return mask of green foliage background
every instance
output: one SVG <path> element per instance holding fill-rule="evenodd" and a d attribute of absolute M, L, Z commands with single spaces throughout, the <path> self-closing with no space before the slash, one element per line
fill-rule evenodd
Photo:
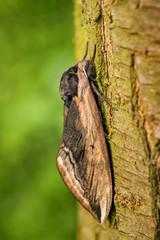
<path fill-rule="evenodd" d="M 47 240 L 70 240 L 75 239 L 76 216 L 75 215 L 75 200 L 69 192 L 61 179 L 56 167 L 56 157 L 61 141 L 63 122 L 63 103 L 59 95 L 59 84 L 62 73 L 74 63 L 72 39 L 73 39 L 73 0 L 1 0 L 0 3 L 0 240 L 26 240 L 30 239 Z"/>

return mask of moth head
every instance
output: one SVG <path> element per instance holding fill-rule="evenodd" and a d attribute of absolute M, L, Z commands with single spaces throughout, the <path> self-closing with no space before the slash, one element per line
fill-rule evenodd
<path fill-rule="evenodd" d="M 64 72 L 63 76 L 62 76 L 60 84 L 60 93 L 61 97 L 66 104 L 67 105 L 69 105 L 71 101 L 73 96 L 77 95 L 78 78 L 76 72 L 77 74 L 77 66 L 73 66 L 75 67 L 71 67 L 68 71 Z"/>
<path fill-rule="evenodd" d="M 71 67 L 68 71 L 64 72 L 64 73 L 61 79 L 60 86 L 60 93 L 61 97 L 65 103 L 66 105 L 70 105 L 71 102 L 73 97 L 76 96 L 77 96 L 78 82 L 79 81 L 77 73 L 78 69 L 81 66 L 79 65 L 83 66 L 88 77 L 89 79 L 89 77 L 94 75 L 94 62 L 96 51 L 96 45 L 94 48 L 94 52 L 91 60 L 85 60 L 86 57 L 88 52 L 88 43 L 87 41 L 86 51 L 84 56 L 82 60 L 73 67 Z"/>

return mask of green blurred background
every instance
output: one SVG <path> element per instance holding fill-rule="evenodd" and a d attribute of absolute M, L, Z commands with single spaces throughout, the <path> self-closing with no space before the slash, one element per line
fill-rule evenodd
<path fill-rule="evenodd" d="M 56 156 L 60 145 L 63 125 L 63 104 L 59 94 L 59 84 L 61 76 L 65 70 L 74 64 L 73 41 L 73 0 L 0 0 L 0 240 L 37 240 L 70 240 L 75 239 L 76 225 L 76 204 L 74 199 L 63 183 L 56 167 Z"/>

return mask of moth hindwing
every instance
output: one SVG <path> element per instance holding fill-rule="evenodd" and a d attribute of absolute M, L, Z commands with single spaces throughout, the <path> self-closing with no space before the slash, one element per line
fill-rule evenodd
<path fill-rule="evenodd" d="M 112 184 L 110 164 L 101 117 L 93 93 L 93 85 L 95 88 L 95 77 L 93 73 L 94 65 L 94 60 L 96 52 L 96 48 L 95 46 L 93 56 L 91 60 L 85 60 L 87 53 L 87 49 L 83 59 L 63 74 L 60 84 L 60 95 L 64 102 L 64 127 L 61 145 L 57 157 L 57 163 L 58 169 L 65 183 L 69 189 L 77 199 L 93 216 L 98 222 L 103 223 L 109 214 L 112 202 Z"/>

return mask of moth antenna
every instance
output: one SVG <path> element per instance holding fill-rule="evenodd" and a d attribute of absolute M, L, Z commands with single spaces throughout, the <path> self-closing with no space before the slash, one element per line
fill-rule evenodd
<path fill-rule="evenodd" d="M 112 107 L 112 109 L 117 111 L 117 109 L 112 106 L 102 95 L 97 88 L 93 82 L 94 81 L 91 81 L 91 85 L 94 91 L 97 95 L 98 96 L 107 103 L 110 107 L 111 109 Z"/>
<path fill-rule="evenodd" d="M 92 58 L 90 62 L 94 63 L 96 52 L 96 45 L 94 45 L 94 50 Z"/>
<path fill-rule="evenodd" d="M 83 57 L 82 61 L 84 61 L 87 55 L 88 51 L 88 41 L 86 44 L 86 49 L 84 57 Z"/>

